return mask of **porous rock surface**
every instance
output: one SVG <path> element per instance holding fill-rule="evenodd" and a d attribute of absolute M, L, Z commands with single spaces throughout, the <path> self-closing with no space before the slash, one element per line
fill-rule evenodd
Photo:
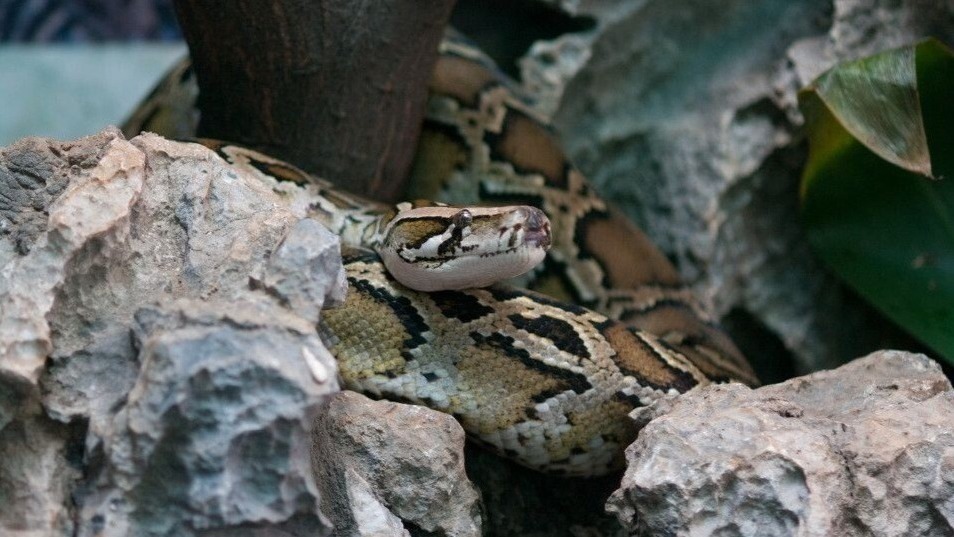
<path fill-rule="evenodd" d="M 374 401 L 354 392 L 342 392 L 332 397 L 316 422 L 312 453 L 314 469 L 322 492 L 322 507 L 341 535 L 367 536 L 409 536 L 408 527 L 428 535 L 454 537 L 481 536 L 480 495 L 467 478 L 464 468 L 464 431 L 451 416 L 419 406 L 383 401 Z"/>
<path fill-rule="evenodd" d="M 0 534 L 18 536 L 75 535 L 325 535 L 331 530 L 321 515 L 308 455 L 312 422 L 322 399 L 338 390 L 335 363 L 321 343 L 314 326 L 321 303 L 340 299 L 345 288 L 335 236 L 319 230 L 278 187 L 235 171 L 204 148 L 147 135 L 128 141 L 112 128 L 71 143 L 29 138 L 0 151 L 0 434 Z M 293 285 L 301 274 L 309 278 L 307 285 Z"/>
<path fill-rule="evenodd" d="M 692 392 L 654 409 L 636 413 L 637 422 L 653 418 L 626 452 L 628 467 L 620 489 L 610 499 L 607 506 L 633 534 L 663 535 L 792 536 L 937 536 L 954 534 L 954 391 L 938 365 L 923 355 L 882 350 L 836 369 L 753 390 L 738 384 L 711 386 Z"/>

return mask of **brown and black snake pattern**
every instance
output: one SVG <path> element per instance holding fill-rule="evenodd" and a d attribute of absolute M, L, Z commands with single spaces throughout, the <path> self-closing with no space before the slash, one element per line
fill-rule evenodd
<path fill-rule="evenodd" d="M 571 475 L 598 475 L 621 467 L 623 450 L 636 435 L 628 414 L 632 409 L 705 383 L 733 380 L 754 384 L 758 382 L 747 362 L 681 284 L 676 270 L 640 231 L 597 196 L 581 173 L 569 163 L 555 138 L 508 82 L 478 50 L 455 38 L 446 39 L 434 73 L 426 123 L 420 143 L 408 197 L 437 199 L 458 205 L 530 204 L 544 210 L 553 227 L 551 251 L 542 267 L 518 281 L 530 291 L 506 285 L 460 291 L 417 292 L 395 283 L 376 255 L 362 248 L 392 210 L 335 189 L 285 163 L 240 147 L 217 143 L 210 144 L 238 169 L 268 181 L 308 182 L 315 198 L 312 215 L 340 234 L 344 243 L 358 248 L 344 252 L 350 290 L 345 306 L 324 311 L 321 331 L 336 357 L 345 386 L 379 397 L 421 404 L 455 415 L 473 439 L 529 467 Z M 177 67 L 123 129 L 131 136 L 145 129 L 169 136 L 186 137 L 194 126 L 194 85 L 186 65 Z"/>

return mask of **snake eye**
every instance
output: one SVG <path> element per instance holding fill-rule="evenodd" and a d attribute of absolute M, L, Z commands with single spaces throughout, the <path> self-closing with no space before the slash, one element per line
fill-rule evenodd
<path fill-rule="evenodd" d="M 470 226 L 472 222 L 472 216 L 469 210 L 465 209 L 462 209 L 453 216 L 451 220 L 454 225 L 456 229 L 461 229 Z"/>

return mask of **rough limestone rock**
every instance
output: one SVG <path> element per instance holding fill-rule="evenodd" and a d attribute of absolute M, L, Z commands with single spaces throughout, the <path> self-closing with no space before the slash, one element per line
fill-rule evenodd
<path fill-rule="evenodd" d="M 922 355 L 883 350 L 838 368 L 754 390 L 737 384 L 712 386 L 681 396 L 663 408 L 643 411 L 637 421 L 652 419 L 627 451 L 628 467 L 621 486 L 607 506 L 633 534 L 669 535 L 800 536 L 933 536 L 954 534 L 954 391 L 936 363 Z"/>
<path fill-rule="evenodd" d="M 383 401 L 374 401 L 354 392 L 343 392 L 334 396 L 316 421 L 312 453 L 314 469 L 322 492 L 322 508 L 335 525 L 337 536 L 399 536 L 413 534 L 456 537 L 481 535 L 480 502 L 478 492 L 468 479 L 464 469 L 464 432 L 456 421 L 448 415 L 422 407 Z"/>
<path fill-rule="evenodd" d="M 106 461 L 82 510 L 81 519 L 89 522 L 80 535 L 185 535 L 197 529 L 259 526 L 285 529 L 290 535 L 308 527 L 301 518 L 316 516 L 317 491 L 312 480 L 309 460 L 310 430 L 317 405 L 301 405 L 302 400 L 319 400 L 334 372 L 317 358 L 327 356 L 309 322 L 267 303 L 254 303 L 181 300 L 161 307 L 140 309 L 135 315 L 134 340 L 142 366 L 136 382 L 94 453 Z M 177 475 L 169 480 L 171 468 Z"/>
<path fill-rule="evenodd" d="M 76 437 L 76 428 L 68 428 L 38 413 L 15 419 L 0 431 L 0 506 L 0 535 L 12 537 L 40 537 L 52 535 L 74 535 L 74 525 L 72 517 L 70 495 L 76 482 L 81 476 L 81 469 L 70 445 L 83 439 Z"/>
<path fill-rule="evenodd" d="M 73 534 L 71 493 L 80 474 L 75 461 L 68 458 L 77 439 L 71 427 L 53 422 L 42 411 L 39 382 L 57 334 L 51 329 L 60 289 L 73 278 L 72 261 L 83 256 L 89 245 L 107 243 L 115 229 L 128 220 L 132 203 L 142 190 L 144 156 L 112 131 L 74 143 L 53 143 L 39 139 L 26 139 L 0 151 L 0 346 L 0 498 L 4 507 L 0 522 L 0 533 L 23 536 Z"/>
<path fill-rule="evenodd" d="M 0 533 L 7 535 L 324 535 L 331 529 L 320 513 L 308 455 L 312 422 L 323 398 L 338 390 L 335 364 L 316 333 L 315 322 L 322 303 L 340 300 L 345 289 L 335 238 L 304 217 L 307 191 L 237 172 L 204 148 L 147 135 L 128 141 L 114 128 L 74 142 L 26 139 L 0 152 L 0 406 Z"/>
<path fill-rule="evenodd" d="M 844 356 L 857 356 L 888 345 L 910 346 L 896 331 L 886 340 L 887 324 L 826 273 L 812 254 L 798 223 L 798 181 L 806 156 L 795 92 L 830 65 L 932 35 L 954 44 L 954 2 L 931 0 L 819 0 L 722 1 L 716 9 L 709 0 L 637 1 L 547 0 L 571 14 L 594 19 L 594 29 L 535 44 L 520 63 L 524 85 L 540 98 L 540 109 L 551 116 L 570 154 L 606 198 L 615 200 L 673 258 L 698 295 L 709 304 L 764 373 L 778 363 L 796 362 L 781 371 L 769 371 L 767 380 L 837 365 Z"/>
<path fill-rule="evenodd" d="M 55 305 L 57 291 L 68 279 L 69 262 L 90 244 L 107 242 L 130 216 L 130 207 L 142 189 L 144 156 L 119 137 L 104 133 L 87 143 L 51 145 L 42 139 L 26 139 L 4 150 L 0 156 L 0 238 L 0 265 L 3 275 L 0 282 L 0 377 L 1 392 L 0 427 L 11 420 L 18 405 L 36 393 L 35 389 L 46 360 L 53 348 L 53 336 L 48 318 Z"/>
<path fill-rule="evenodd" d="M 315 220 L 304 219 L 296 223 L 266 263 L 262 286 L 281 301 L 290 305 L 296 312 L 317 323 L 320 311 L 325 306 L 341 305 L 344 301 L 347 286 L 341 266 L 340 246 L 336 236 Z M 335 279 L 329 290 L 326 274 L 335 275 Z"/>

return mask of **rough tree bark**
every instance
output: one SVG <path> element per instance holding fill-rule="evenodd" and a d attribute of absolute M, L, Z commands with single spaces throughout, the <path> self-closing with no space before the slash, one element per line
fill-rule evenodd
<path fill-rule="evenodd" d="M 351 190 L 392 201 L 400 197 L 420 131 L 426 99 L 426 85 L 437 57 L 437 47 L 455 0 L 176 0 L 175 7 L 192 55 L 200 89 L 199 106 L 202 114 L 197 134 L 242 143 L 288 161 Z"/>

